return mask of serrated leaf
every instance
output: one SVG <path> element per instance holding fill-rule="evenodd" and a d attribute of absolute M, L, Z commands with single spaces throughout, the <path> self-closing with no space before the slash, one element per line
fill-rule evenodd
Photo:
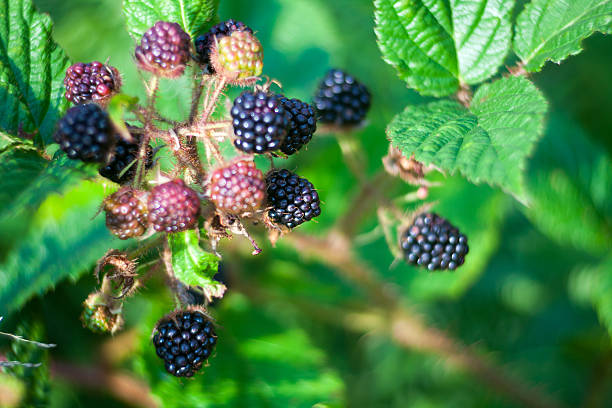
<path fill-rule="evenodd" d="M 0 310 L 7 311 L 17 310 L 32 296 L 41 295 L 66 278 L 76 279 L 85 273 L 90 272 L 97 259 L 103 255 L 109 248 L 121 249 L 130 243 L 114 238 L 107 230 L 103 216 L 94 218 L 104 197 L 108 194 L 103 185 L 85 181 L 63 195 L 52 195 L 48 197 L 35 214 L 27 234 L 15 244 L 5 260 L 0 266 Z"/>
<path fill-rule="evenodd" d="M 400 77 L 407 82 L 409 87 L 413 88 L 425 95 L 444 96 L 455 92 L 461 83 L 474 84 L 481 82 L 495 74 L 502 63 L 509 49 L 511 40 L 510 15 L 514 0 L 479 1 L 457 0 L 446 1 L 442 0 L 421 1 L 407 0 L 396 1 L 388 0 L 375 0 L 376 33 L 379 46 L 386 61 L 397 69 Z"/>
<path fill-rule="evenodd" d="M 561 244 L 570 245 L 597 255 L 612 251 L 612 162 L 604 149 L 590 142 L 584 131 L 564 115 L 556 114 L 549 121 L 547 132 L 530 163 L 527 179 L 530 207 L 523 209 L 530 220 L 543 232 Z"/>
<path fill-rule="evenodd" d="M 219 2 L 219 0 L 124 0 L 123 7 L 129 33 L 135 40 L 139 40 L 142 35 L 158 21 L 167 21 L 179 23 L 188 34 L 194 39 L 199 35 L 205 33 L 210 27 L 216 18 Z"/>
<path fill-rule="evenodd" d="M 532 0 L 518 16 L 515 29 L 514 50 L 521 60 L 526 70 L 532 72 L 539 71 L 547 60 L 559 63 L 570 55 L 575 55 L 582 50 L 581 41 L 597 31 L 608 33 L 612 31 L 612 0 L 582 0 L 578 1 L 558 0 Z"/>
<path fill-rule="evenodd" d="M 525 204 L 526 198 L 523 183 L 523 173 L 527 158 L 541 134 L 547 105 L 545 99 L 536 87 L 526 79 L 519 77 L 509 77 L 481 86 L 475 94 L 469 110 L 455 101 L 440 101 L 418 106 L 409 106 L 388 125 L 387 133 L 393 144 L 407 156 L 414 154 L 417 160 L 434 165 L 448 173 L 460 172 L 470 181 L 476 183 L 484 182 L 498 186 Z"/>
<path fill-rule="evenodd" d="M 51 161 L 41 156 L 39 152 L 28 145 L 9 148 L 0 154 L 0 174 L 8 174 L 12 176 L 0 178 L 0 248 L 5 251 L 15 243 L 15 238 L 21 236 L 21 233 L 27 231 L 33 215 L 50 194 L 63 192 L 83 178 L 94 174 L 90 168 L 77 161 L 70 160 L 63 154 L 59 154 Z"/>
<path fill-rule="evenodd" d="M 195 229 L 168 235 L 168 240 L 172 253 L 172 265 L 176 278 L 186 285 L 199 286 L 203 288 L 205 296 L 210 300 L 214 297 L 222 297 L 226 289 L 225 285 L 213 279 L 218 270 L 220 260 L 218 256 L 212 253 L 205 251 L 200 247 L 198 237 Z"/>
<path fill-rule="evenodd" d="M 0 128 L 6 132 L 16 135 L 20 131 L 34 135 L 34 140 L 38 143 L 50 143 L 57 119 L 67 109 L 68 103 L 63 96 L 64 91 L 63 80 L 69 61 L 64 52 L 52 39 L 52 24 L 49 16 L 37 12 L 30 0 L 0 0 L 0 19 L 3 23 L 0 27 L 0 113 Z"/>

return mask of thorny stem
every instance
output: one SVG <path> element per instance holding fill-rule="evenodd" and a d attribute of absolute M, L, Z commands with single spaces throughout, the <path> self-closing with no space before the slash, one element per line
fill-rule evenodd
<path fill-rule="evenodd" d="M 154 75 L 151 80 L 147 88 L 148 105 L 145 114 L 144 133 L 141 138 L 139 150 L 135 181 L 135 186 L 140 187 L 144 178 L 144 173 L 147 155 L 147 149 L 149 145 L 150 134 L 152 130 L 152 122 L 155 103 L 155 98 L 159 83 L 159 78 Z"/>
<path fill-rule="evenodd" d="M 201 97 L 206 80 L 206 76 L 202 75 L 202 77 L 198 83 L 197 76 L 194 81 L 194 87 L 192 95 L 192 99 L 191 106 L 188 123 L 192 125 L 197 115 Z"/>
<path fill-rule="evenodd" d="M 211 95 L 205 102 L 205 107 L 199 122 L 202 124 L 206 123 L 214 111 L 217 104 L 217 102 L 227 83 L 223 76 L 216 81 L 213 86 L 214 88 Z"/>

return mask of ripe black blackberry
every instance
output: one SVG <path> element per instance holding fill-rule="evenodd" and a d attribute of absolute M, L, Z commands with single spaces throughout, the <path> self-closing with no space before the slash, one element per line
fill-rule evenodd
<path fill-rule="evenodd" d="M 61 149 L 66 152 L 69 158 L 81 160 L 85 162 L 105 162 L 115 143 L 115 132 L 107 113 L 100 108 L 97 104 L 92 103 L 75 106 L 68 110 L 66 114 L 59 121 L 57 130 L 54 135 L 54 140 L 59 144 Z"/>
<path fill-rule="evenodd" d="M 238 215 L 255 211 L 260 207 L 264 199 L 266 186 L 262 172 L 256 168 L 255 163 L 251 160 L 239 159 L 224 167 L 215 170 L 211 175 L 209 187 L 209 192 L 210 200 L 215 204 L 217 208 L 228 213 Z"/>
<path fill-rule="evenodd" d="M 262 153 L 277 150 L 285 139 L 289 122 L 289 116 L 283 107 L 281 101 L 281 96 L 264 92 L 245 91 L 235 99 L 231 111 L 235 136 L 234 145 L 240 150 L 247 153 Z"/>
<path fill-rule="evenodd" d="M 148 227 L 148 213 L 146 193 L 126 186 L 109 196 L 105 198 L 103 205 L 106 216 L 106 226 L 111 232 L 122 240 L 143 235 Z"/>
<path fill-rule="evenodd" d="M 119 73 L 116 68 L 97 61 L 89 63 L 77 63 L 71 66 L 67 69 L 64 81 L 64 85 L 66 89 L 65 94 L 66 99 L 71 102 L 77 104 L 91 102 L 107 102 L 113 94 L 119 91 L 121 84 L 121 79 Z"/>
<path fill-rule="evenodd" d="M 135 55 L 140 68 L 151 72 L 156 75 L 168 78 L 175 78 L 181 76 L 190 57 L 190 36 L 176 23 L 159 21 L 144 34 L 139 45 L 135 48 Z"/>
<path fill-rule="evenodd" d="M 195 45 L 198 62 L 206 69 L 209 74 L 215 74 L 214 69 L 211 64 L 210 57 L 211 47 L 215 40 L 223 36 L 227 36 L 236 31 L 244 31 L 253 34 L 252 29 L 246 26 L 243 22 L 230 19 L 220 23 L 212 27 L 207 33 L 196 38 Z"/>
<path fill-rule="evenodd" d="M 112 156 L 109 162 L 103 167 L 99 169 L 99 174 L 104 177 L 118 184 L 125 184 L 133 180 L 137 169 L 137 163 L 134 161 L 138 158 L 139 149 L 140 135 L 132 133 L 132 136 L 135 140 L 134 144 L 118 136 L 116 137 L 117 141 L 113 150 Z M 145 165 L 147 169 L 151 168 L 153 164 L 153 150 L 149 145 L 147 148 L 147 157 Z M 124 168 L 131 166 L 124 172 Z"/>
<path fill-rule="evenodd" d="M 281 102 L 285 110 L 289 113 L 290 117 L 287 135 L 284 142 L 281 144 L 280 149 L 283 153 L 290 155 L 296 152 L 310 141 L 316 129 L 316 116 L 313 107 L 307 103 L 303 102 L 298 99 L 289 99 L 282 96 Z"/>
<path fill-rule="evenodd" d="M 436 270 L 453 270 L 462 265 L 469 250 L 467 237 L 445 219 L 434 213 L 424 213 L 417 216 L 413 224 L 402 235 L 400 244 L 407 263 L 424 266 L 431 271 Z"/>
<path fill-rule="evenodd" d="M 153 341 L 158 357 L 164 360 L 167 372 L 177 377 L 191 377 L 198 371 L 211 355 L 217 342 L 217 337 L 211 320 L 203 313 L 197 310 L 189 310 L 174 313 L 164 317 L 157 325 L 154 332 Z"/>
<path fill-rule="evenodd" d="M 266 176 L 267 196 L 267 203 L 269 206 L 268 215 L 271 221 L 277 224 L 281 224 L 289 228 L 294 228 L 302 223 L 320 215 L 321 211 L 320 206 L 320 200 L 317 192 L 308 180 L 300 177 L 285 169 L 273 171 Z"/>
<path fill-rule="evenodd" d="M 367 88 L 352 76 L 338 69 L 332 69 L 327 74 L 320 84 L 314 99 L 315 107 L 317 111 L 319 122 L 334 125 L 342 127 L 359 125 L 364 119 L 370 107 L 371 99 L 371 95 Z"/>
<path fill-rule="evenodd" d="M 156 231 L 177 232 L 195 228 L 200 210 L 200 202 L 197 193 L 186 185 L 180 178 L 157 186 L 152 189 L 148 199 L 149 221 Z"/>

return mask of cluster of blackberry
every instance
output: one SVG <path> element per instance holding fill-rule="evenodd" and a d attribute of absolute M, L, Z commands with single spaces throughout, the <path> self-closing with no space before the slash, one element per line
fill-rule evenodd
<path fill-rule="evenodd" d="M 342 127 L 353 127 L 363 122 L 370 103 L 370 95 L 366 88 L 351 76 L 339 70 L 331 70 L 321 83 L 312 104 L 269 91 L 269 86 L 256 86 L 244 91 L 234 101 L 230 112 L 233 145 L 242 155 L 228 163 L 216 156 L 218 164 L 196 182 L 200 185 L 193 189 L 175 175 L 149 189 L 145 176 L 153 164 L 153 151 L 150 145 L 140 145 L 154 125 L 143 119 L 142 112 L 135 112 L 142 120 L 142 128 L 125 125 L 131 135 L 129 140 L 119 131 L 106 110 L 111 98 L 120 91 L 122 81 L 118 70 L 112 66 L 96 62 L 75 64 L 66 71 L 64 96 L 75 105 L 60 119 L 54 139 L 71 159 L 100 164 L 99 174 L 123 186 L 105 199 L 102 206 L 109 231 L 121 240 L 143 236 L 148 232 L 173 233 L 198 228 L 201 214 L 204 219 L 209 212 L 202 210 L 201 199 L 219 217 L 258 218 L 268 226 L 281 230 L 292 229 L 321 215 L 319 195 L 311 182 L 288 170 L 272 170 L 266 175 L 255 166 L 253 154 L 268 154 L 273 157 L 294 155 L 310 142 L 317 128 L 317 122 Z M 240 21 L 228 20 L 213 27 L 194 42 L 178 23 L 160 21 L 143 34 L 134 54 L 138 67 L 157 77 L 173 79 L 183 75 L 193 57 L 204 75 L 214 75 L 217 85 L 251 86 L 258 80 L 263 68 L 263 49 L 253 30 Z M 180 377 L 190 377 L 201 368 L 211 354 L 217 339 L 212 322 L 204 310 L 191 307 L 165 316 L 156 326 L 153 340 L 158 356 L 163 359 L 167 372 Z M 121 326 L 119 310 L 109 308 L 99 296 L 86 302 L 84 316 L 86 326 L 101 332 L 113 332 Z"/>
<path fill-rule="evenodd" d="M 197 192 L 186 186 L 183 180 L 176 179 L 156 186 L 149 192 L 126 186 L 106 198 L 103 207 L 106 214 L 106 225 L 112 233 L 121 239 L 126 239 L 143 235 L 150 225 L 155 231 L 172 232 L 177 232 L 195 228 L 200 212 L 200 202 Z"/>

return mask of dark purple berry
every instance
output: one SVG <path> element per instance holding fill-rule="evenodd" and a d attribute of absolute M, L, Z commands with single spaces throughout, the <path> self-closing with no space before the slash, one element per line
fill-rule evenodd
<path fill-rule="evenodd" d="M 268 213 L 270 220 L 275 223 L 283 225 L 289 228 L 293 228 L 320 215 L 321 213 L 319 196 L 313 185 L 307 180 L 285 169 L 274 171 L 268 174 L 266 178 Z"/>

